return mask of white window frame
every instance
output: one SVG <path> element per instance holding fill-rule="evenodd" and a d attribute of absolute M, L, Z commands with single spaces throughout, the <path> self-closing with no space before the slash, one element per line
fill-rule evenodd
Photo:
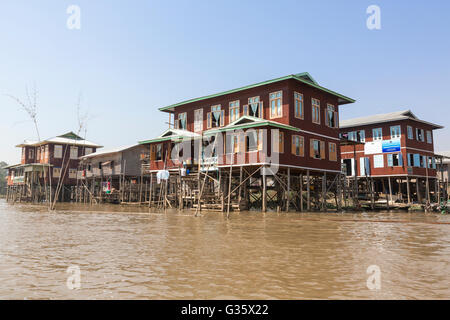
<path fill-rule="evenodd" d="M 408 138 L 409 140 L 413 140 L 414 138 L 414 131 L 412 126 L 407 126 L 407 132 Z"/>
<path fill-rule="evenodd" d="M 70 146 L 70 159 L 74 159 L 74 160 L 78 159 L 78 147 L 74 146 Z M 76 150 L 76 154 L 75 152 Z"/>
<path fill-rule="evenodd" d="M 283 116 L 283 94 L 282 90 L 274 92 L 273 92 L 269 94 L 269 103 L 270 115 L 270 119 L 279 118 Z M 274 108 L 273 108 L 272 104 L 275 103 Z"/>
<path fill-rule="evenodd" d="M 202 108 L 194 110 L 194 132 L 201 132 L 203 129 L 203 109 Z"/>
<path fill-rule="evenodd" d="M 238 100 L 233 101 L 229 102 L 229 123 L 231 123 L 237 120 L 240 116 L 240 101 Z M 236 111 L 237 109 L 237 113 Z"/>
<path fill-rule="evenodd" d="M 401 126 L 399 125 L 395 125 L 397 126 L 392 126 L 390 127 L 390 131 L 391 139 L 394 139 L 401 138 Z M 398 129 L 398 133 L 397 131 Z"/>
<path fill-rule="evenodd" d="M 321 122 L 320 111 L 320 100 L 315 98 L 312 98 L 311 100 L 312 122 L 312 123 L 319 124 L 319 126 Z M 316 109 L 318 110 L 315 110 Z"/>
<path fill-rule="evenodd" d="M 430 144 L 434 143 L 433 142 L 432 136 L 432 132 L 429 130 L 427 130 L 426 133 L 427 138 L 425 139 L 427 139 L 427 143 Z"/>
<path fill-rule="evenodd" d="M 63 146 L 61 145 L 55 145 L 54 148 L 54 153 L 53 157 L 56 159 L 58 159 L 62 158 L 63 150 Z"/>
<path fill-rule="evenodd" d="M 383 140 L 383 132 L 382 128 L 376 128 L 372 129 L 372 135 L 373 141 L 376 141 Z M 380 135 L 376 134 L 377 133 L 378 133 L 379 131 Z"/>
<path fill-rule="evenodd" d="M 303 94 L 300 93 L 295 91 L 294 94 L 294 116 L 295 118 L 304 120 L 304 98 Z M 298 113 L 298 110 L 300 110 L 300 113 Z"/>

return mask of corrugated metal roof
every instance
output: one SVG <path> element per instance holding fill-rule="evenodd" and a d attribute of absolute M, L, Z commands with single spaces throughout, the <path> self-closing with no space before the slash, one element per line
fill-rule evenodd
<path fill-rule="evenodd" d="M 345 120 L 340 120 L 340 128 L 345 128 L 356 127 L 374 124 L 403 120 L 411 120 L 423 123 L 430 125 L 435 129 L 439 129 L 443 128 L 442 126 L 427 122 L 419 119 L 409 110 L 400 111 L 383 114 L 378 114 L 364 117 L 356 118 Z"/>
<path fill-rule="evenodd" d="M 130 149 L 134 147 L 139 146 L 139 144 L 135 144 L 133 145 L 125 146 L 113 148 L 106 149 L 80 157 L 80 159 L 85 159 L 92 158 L 100 156 L 104 156 L 104 155 L 117 153 Z"/>
<path fill-rule="evenodd" d="M 101 148 L 102 146 L 87 140 L 85 140 L 72 132 L 70 132 L 65 134 L 40 141 L 34 141 L 26 140 L 22 143 L 16 146 L 17 147 L 32 146 L 37 146 L 49 143 L 66 144 L 81 146 Z"/>

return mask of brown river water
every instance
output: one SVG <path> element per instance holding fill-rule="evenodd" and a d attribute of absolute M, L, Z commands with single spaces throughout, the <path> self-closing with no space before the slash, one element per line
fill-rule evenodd
<path fill-rule="evenodd" d="M 229 220 L 222 213 L 206 213 L 200 217 L 194 217 L 191 211 L 150 213 L 146 208 L 111 206 L 88 207 L 65 205 L 50 213 L 44 207 L 28 205 L 9 205 L 0 199 L 0 299 L 446 299 L 450 298 L 450 216 L 418 213 L 265 213 L 255 212 L 231 213 Z M 380 267 L 379 288 L 370 290 L 367 285 L 367 268 L 372 265 Z M 74 266 L 80 269 L 80 288 L 70 290 L 66 283 L 69 276 L 67 269 Z"/>

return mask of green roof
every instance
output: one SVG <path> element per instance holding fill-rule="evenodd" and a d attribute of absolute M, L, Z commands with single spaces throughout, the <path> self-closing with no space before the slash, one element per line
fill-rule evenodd
<path fill-rule="evenodd" d="M 233 130 L 253 128 L 255 127 L 270 126 L 278 128 L 285 129 L 298 132 L 299 130 L 298 128 L 288 125 L 280 123 L 270 120 L 264 119 L 248 116 L 243 116 L 236 120 L 232 123 L 224 127 L 214 128 L 215 129 L 210 129 L 204 132 L 205 135 L 209 135 L 220 132 L 233 131 Z M 247 120 L 251 122 L 242 122 Z"/>
<path fill-rule="evenodd" d="M 160 111 L 173 112 L 176 107 L 191 103 L 205 100 L 241 91 L 257 87 L 290 79 L 293 79 L 318 89 L 326 92 L 335 96 L 339 98 L 339 104 L 344 104 L 351 103 L 355 102 L 355 100 L 345 96 L 323 87 L 318 84 L 309 74 L 310 73 L 305 72 L 300 74 L 290 75 L 249 85 L 242 87 L 218 93 L 202 97 L 192 99 L 160 108 L 159 109 Z"/>

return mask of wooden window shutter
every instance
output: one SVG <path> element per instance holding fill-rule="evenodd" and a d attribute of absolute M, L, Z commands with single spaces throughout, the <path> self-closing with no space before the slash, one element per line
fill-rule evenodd
<path fill-rule="evenodd" d="M 155 160 L 156 156 L 156 154 L 155 145 L 151 145 L 150 148 L 150 160 L 153 161 Z"/>
<path fill-rule="evenodd" d="M 325 112 L 324 116 L 325 126 L 329 126 L 328 119 L 328 108 L 324 108 L 324 114 Z"/>
<path fill-rule="evenodd" d="M 321 159 L 325 159 L 325 143 L 324 141 L 320 141 L 320 151 Z"/>
<path fill-rule="evenodd" d="M 296 137 L 297 137 L 296 135 L 292 135 L 291 144 L 291 153 L 295 155 L 296 155 Z"/>
<path fill-rule="evenodd" d="M 245 152 L 246 150 L 245 142 L 246 138 L 246 137 L 245 133 L 244 135 L 239 134 L 238 136 L 238 140 L 239 146 L 238 152 Z"/>
<path fill-rule="evenodd" d="M 263 101 L 260 101 L 259 103 L 260 107 L 259 105 L 260 110 L 259 115 L 260 118 L 264 118 L 263 114 L 264 115 Z"/>
<path fill-rule="evenodd" d="M 335 116 L 335 128 L 338 128 L 339 126 L 338 112 L 336 111 L 334 112 Z"/>
<path fill-rule="evenodd" d="M 263 150 L 263 130 L 261 129 L 259 130 L 257 130 L 258 138 L 258 150 Z"/>
<path fill-rule="evenodd" d="M 315 139 L 310 139 L 310 157 L 314 158 L 314 143 Z"/>
<path fill-rule="evenodd" d="M 212 126 L 212 117 L 211 112 L 208 112 L 207 115 L 207 129 L 210 129 Z"/>
<path fill-rule="evenodd" d="M 279 132 L 279 153 L 284 153 L 284 134 L 283 132 Z"/>
<path fill-rule="evenodd" d="M 243 108 L 243 115 L 249 116 L 248 115 L 248 105 L 244 105 Z"/>
<path fill-rule="evenodd" d="M 300 151 L 300 156 L 304 157 L 304 137 L 299 137 Z"/>

